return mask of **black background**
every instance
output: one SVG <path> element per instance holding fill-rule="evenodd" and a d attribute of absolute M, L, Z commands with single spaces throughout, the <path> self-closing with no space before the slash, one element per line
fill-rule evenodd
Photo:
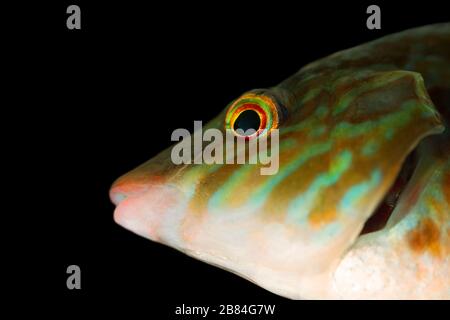
<path fill-rule="evenodd" d="M 333 304 L 328 307 L 312 302 L 292 302 L 272 294 L 234 275 L 185 256 L 171 249 L 139 237 L 113 223 L 112 216 L 114 208 L 108 198 L 108 189 L 114 179 L 150 158 L 160 150 L 170 145 L 170 135 L 175 128 L 192 128 L 194 120 L 208 121 L 233 99 L 247 90 L 275 85 L 297 71 L 302 65 L 331 53 L 407 28 L 450 20 L 444 1 L 413 3 L 380 3 L 382 14 L 382 30 L 366 29 L 366 7 L 372 3 L 326 2 L 266 3 L 190 2 L 141 5 L 126 1 L 114 2 L 74 1 L 62 1 L 22 10 L 23 16 L 33 26 L 28 30 L 29 40 L 22 40 L 27 48 L 22 61 L 29 68 L 20 82 L 31 87 L 18 97 L 18 101 L 32 101 L 23 111 L 26 115 L 24 122 L 32 132 L 28 137 L 31 145 L 23 167 L 39 176 L 33 180 L 33 188 L 39 195 L 33 203 L 33 213 L 43 226 L 38 226 L 38 248 L 29 254 L 30 261 L 38 261 L 42 271 L 37 275 L 40 285 L 35 289 L 46 291 L 48 306 L 61 305 L 71 312 L 83 312 L 87 306 L 99 311 L 119 310 L 143 312 L 144 318 L 163 319 L 171 317 L 177 304 L 207 305 L 230 303 L 277 303 L 279 319 L 304 318 L 307 311 L 320 315 L 327 310 L 352 313 L 356 304 Z M 69 291 L 66 287 L 66 267 L 72 264 L 80 265 L 82 272 L 82 289 Z M 82 30 L 66 30 L 66 7 L 77 3 L 81 8 Z M 386 311 L 370 303 L 365 310 L 382 316 Z M 392 304 L 401 313 L 412 310 L 413 304 Z M 426 313 L 430 306 L 424 305 L 414 311 Z"/>

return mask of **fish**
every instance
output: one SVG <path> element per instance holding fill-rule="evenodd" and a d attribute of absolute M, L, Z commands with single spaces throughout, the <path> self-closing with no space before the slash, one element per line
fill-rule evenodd
<path fill-rule="evenodd" d="M 278 133 L 278 171 L 270 176 L 261 174 L 262 163 L 188 163 L 174 164 L 170 147 L 119 178 L 112 185 L 108 195 L 115 206 L 114 221 L 135 234 L 166 245 L 194 258 L 236 274 L 277 295 L 291 299 L 450 299 L 450 21 L 415 28 L 392 34 L 311 62 L 287 79 L 270 88 L 249 90 L 234 100 L 205 125 L 205 129 L 216 129 L 225 135 L 228 130 L 248 144 L 264 137 L 271 143 L 271 134 Z M 251 135 L 241 134 L 248 127 L 256 132 Z"/>

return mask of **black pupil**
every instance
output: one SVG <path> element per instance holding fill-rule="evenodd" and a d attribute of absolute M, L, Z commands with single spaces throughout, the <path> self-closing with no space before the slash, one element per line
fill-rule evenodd
<path fill-rule="evenodd" d="M 257 112 L 253 110 L 246 110 L 239 114 L 239 115 L 235 121 L 234 124 L 234 130 L 236 131 L 239 129 L 243 130 L 245 135 L 250 135 L 247 133 L 245 133 L 247 130 L 251 129 L 255 132 L 259 129 L 260 125 L 260 118 Z"/>

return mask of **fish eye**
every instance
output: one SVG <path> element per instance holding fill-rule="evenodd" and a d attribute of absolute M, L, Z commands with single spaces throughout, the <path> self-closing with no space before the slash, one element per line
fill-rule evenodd
<path fill-rule="evenodd" d="M 267 133 L 271 130 L 277 128 L 278 124 L 278 115 L 275 103 L 270 97 L 250 93 L 242 96 L 232 103 L 227 112 L 225 120 L 225 129 L 228 129 L 232 131 L 234 135 L 248 139 L 251 139 Z"/>
<path fill-rule="evenodd" d="M 256 132 L 260 129 L 261 123 L 261 118 L 257 111 L 251 109 L 247 109 L 247 110 L 242 111 L 237 117 L 234 123 L 233 128 L 234 131 L 241 130 L 245 133 L 244 134 L 250 130 L 250 132 Z"/>

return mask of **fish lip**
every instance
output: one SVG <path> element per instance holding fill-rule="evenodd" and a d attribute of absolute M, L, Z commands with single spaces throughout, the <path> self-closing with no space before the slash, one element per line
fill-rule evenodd
<path fill-rule="evenodd" d="M 145 192 L 150 188 L 145 184 L 139 184 L 139 183 L 128 185 L 115 181 L 109 191 L 109 197 L 112 203 L 117 207 L 125 200 L 131 197 L 133 197 Z"/>

